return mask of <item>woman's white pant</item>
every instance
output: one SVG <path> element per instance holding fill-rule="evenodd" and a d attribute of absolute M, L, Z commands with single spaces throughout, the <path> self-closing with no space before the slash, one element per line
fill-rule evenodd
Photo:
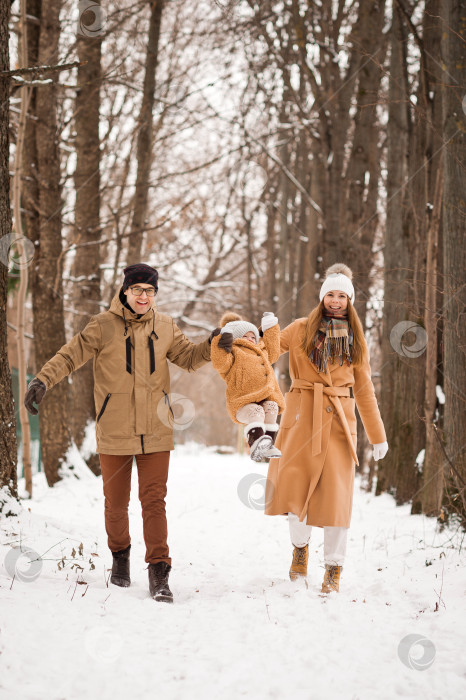
<path fill-rule="evenodd" d="M 343 566 L 346 553 L 347 539 L 348 528 L 324 526 L 324 560 L 326 564 L 337 565 Z M 289 513 L 288 518 L 291 542 L 296 547 L 304 547 L 309 541 L 311 533 L 312 527 L 303 522 L 299 522 L 299 517 L 293 513 Z"/>

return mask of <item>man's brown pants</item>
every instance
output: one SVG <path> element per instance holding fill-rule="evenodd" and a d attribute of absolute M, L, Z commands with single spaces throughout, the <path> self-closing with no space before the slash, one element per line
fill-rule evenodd
<path fill-rule="evenodd" d="M 165 507 L 170 451 L 135 455 L 138 472 L 139 490 L 139 498 L 142 506 L 143 530 L 146 549 L 145 562 L 150 563 L 164 562 L 171 564 L 167 539 L 167 524 Z M 128 511 L 130 496 L 133 455 L 115 455 L 99 454 L 103 481 L 103 488 L 105 500 L 105 524 L 110 551 L 114 552 L 126 549 L 130 543 Z"/>

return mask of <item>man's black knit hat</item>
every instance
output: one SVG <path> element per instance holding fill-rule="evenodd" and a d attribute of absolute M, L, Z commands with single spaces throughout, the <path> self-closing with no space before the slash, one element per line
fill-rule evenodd
<path fill-rule="evenodd" d="M 156 269 L 142 263 L 134 264 L 129 266 L 124 269 L 124 277 L 123 290 L 125 290 L 129 287 L 138 283 L 149 284 L 153 285 L 157 291 L 158 287 L 158 273 Z"/>

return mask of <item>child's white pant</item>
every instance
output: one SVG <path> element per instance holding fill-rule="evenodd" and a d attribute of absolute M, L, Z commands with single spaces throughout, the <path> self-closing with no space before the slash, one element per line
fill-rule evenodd
<path fill-rule="evenodd" d="M 261 422 L 267 425 L 275 425 L 278 414 L 278 404 L 274 401 L 268 400 L 264 400 L 258 403 L 250 403 L 245 405 L 239 409 L 236 414 L 236 419 L 241 423 L 248 424 L 254 422 Z"/>
<path fill-rule="evenodd" d="M 346 553 L 348 528 L 327 526 L 323 528 L 324 530 L 324 560 L 326 564 L 337 565 L 343 565 Z M 303 522 L 299 522 L 299 517 L 293 513 L 288 513 L 288 518 L 291 542 L 296 547 L 304 547 L 309 541 L 311 533 L 312 527 Z"/>

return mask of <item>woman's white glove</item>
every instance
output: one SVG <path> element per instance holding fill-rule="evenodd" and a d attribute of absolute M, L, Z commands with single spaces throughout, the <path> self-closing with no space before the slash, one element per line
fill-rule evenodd
<path fill-rule="evenodd" d="M 273 312 L 264 312 L 261 323 L 261 327 L 263 331 L 265 331 L 271 328 L 277 324 L 278 324 L 278 318 L 275 316 Z"/>
<path fill-rule="evenodd" d="M 380 459 L 384 458 L 388 450 L 388 442 L 385 441 L 385 442 L 373 445 L 373 455 L 374 459 L 376 462 Z"/>

